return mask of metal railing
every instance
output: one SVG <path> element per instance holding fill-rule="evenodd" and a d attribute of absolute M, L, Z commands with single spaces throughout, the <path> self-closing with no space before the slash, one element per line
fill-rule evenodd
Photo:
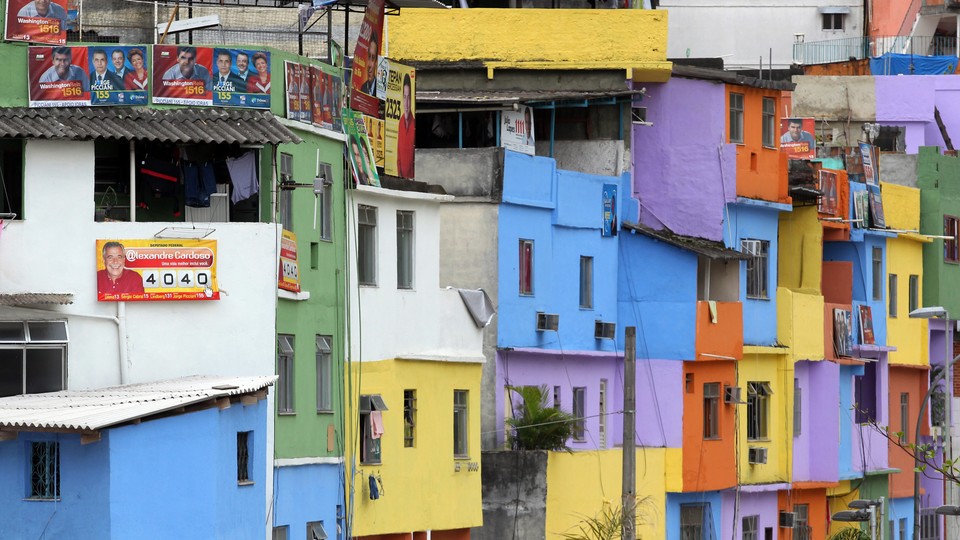
<path fill-rule="evenodd" d="M 813 536 L 812 531 L 812 527 L 804 525 L 797 525 L 793 530 L 793 540 L 812 540 Z"/>
<path fill-rule="evenodd" d="M 863 59 L 880 56 L 887 53 L 910 54 L 921 56 L 940 55 L 957 55 L 957 38 L 950 36 L 876 36 L 874 37 L 858 37 L 810 42 L 797 42 L 793 44 L 793 62 L 802 65 L 812 65 Z"/>

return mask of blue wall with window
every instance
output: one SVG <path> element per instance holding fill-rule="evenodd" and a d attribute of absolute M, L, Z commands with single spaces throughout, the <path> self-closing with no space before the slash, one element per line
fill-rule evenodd
<path fill-rule="evenodd" d="M 744 345 L 771 346 L 777 344 L 777 304 L 776 299 L 778 279 L 778 229 L 780 211 L 791 211 L 791 206 L 741 198 L 735 203 L 727 206 L 727 220 L 723 231 L 725 244 L 732 249 L 741 251 L 741 240 L 748 239 L 768 241 L 766 299 L 747 298 L 747 262 L 741 263 L 740 292 L 743 313 Z"/>
<path fill-rule="evenodd" d="M 839 391 L 840 433 L 838 455 L 839 479 L 842 480 L 862 477 L 862 464 L 853 465 L 853 444 L 861 444 L 860 435 L 854 428 L 857 413 L 853 410 L 854 378 L 864 374 L 864 365 L 841 365 L 839 378 L 840 386 Z"/>
<path fill-rule="evenodd" d="M 605 184 L 619 186 L 618 201 L 628 191 L 629 175 L 613 177 L 558 170 L 553 159 L 505 151 L 503 201 L 499 214 L 499 258 L 498 347 L 613 351 L 616 345 L 610 340 L 597 340 L 594 336 L 594 321 L 617 322 L 617 237 L 602 237 L 603 215 L 603 188 Z M 520 295 L 520 239 L 533 240 L 532 295 Z M 580 307 L 581 257 L 592 257 L 592 307 Z M 560 314 L 559 331 L 536 332 L 536 312 Z M 619 324 L 616 332 L 623 334 Z"/>
<path fill-rule="evenodd" d="M 216 408 L 105 430 L 100 441 L 81 446 L 79 435 L 54 435 L 23 433 L 17 440 L 0 442 L 0 478 L 11 480 L 0 482 L 0 538 L 96 538 L 100 539 L 245 538 L 265 528 L 267 399 L 254 405 L 244 406 L 237 404 L 223 410 Z M 38 440 L 60 440 L 60 501 L 27 500 L 30 488 L 30 463 L 29 442 Z M 237 431 L 252 431 L 249 465 L 251 485 L 237 485 Z"/>
<path fill-rule="evenodd" d="M 340 465 L 335 463 L 323 463 L 292 466 L 276 467 L 274 476 L 275 502 L 276 515 L 273 521 L 274 526 L 289 526 L 289 539 L 304 538 L 307 522 L 322 521 L 329 539 L 336 538 L 336 508 L 341 502 L 342 490 L 338 488 L 342 483 L 340 479 Z"/>
<path fill-rule="evenodd" d="M 859 241 L 843 242 L 824 242 L 824 261 L 844 261 L 852 263 L 852 289 L 854 329 L 854 343 L 861 343 L 858 305 L 870 305 L 872 319 L 875 345 L 886 345 L 887 291 L 886 262 L 886 240 L 890 233 L 858 232 L 854 230 L 851 234 L 851 239 L 858 238 Z M 880 259 L 880 267 L 879 280 L 876 284 L 879 298 L 874 299 L 873 248 L 879 249 Z"/>
<path fill-rule="evenodd" d="M 913 511 L 913 497 L 907 497 L 905 498 L 887 499 L 885 512 L 888 523 L 884 527 L 890 527 L 889 523 L 892 522 L 892 529 L 893 533 L 889 536 L 889 540 L 910 540 L 913 535 L 914 526 Z M 906 534 L 900 534 L 901 528 Z M 936 520 L 941 521 L 939 515 Z"/>
<path fill-rule="evenodd" d="M 681 535 L 681 506 L 686 505 L 705 505 L 701 536 L 690 536 L 710 540 L 716 540 L 729 537 L 720 528 L 725 526 L 721 520 L 722 500 L 719 492 L 692 492 L 690 493 L 667 493 L 665 525 L 667 540 L 680 540 L 687 537 Z"/>

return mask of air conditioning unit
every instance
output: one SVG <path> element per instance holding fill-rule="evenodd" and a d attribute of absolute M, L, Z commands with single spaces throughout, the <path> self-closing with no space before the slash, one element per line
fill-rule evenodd
<path fill-rule="evenodd" d="M 616 327 L 615 323 L 599 321 L 599 320 L 595 322 L 595 339 L 615 339 Z"/>
<path fill-rule="evenodd" d="M 781 511 L 779 514 L 779 526 L 782 528 L 794 528 L 796 523 L 797 513 L 791 512 Z"/>
<path fill-rule="evenodd" d="M 737 404 L 742 403 L 741 398 L 741 388 L 737 386 L 730 386 L 726 385 L 724 388 L 724 403 L 729 404 Z"/>
<path fill-rule="evenodd" d="M 537 312 L 537 325 L 536 330 L 539 331 L 549 331 L 547 330 L 557 331 L 559 324 L 559 314 L 552 314 L 541 312 Z"/>
<path fill-rule="evenodd" d="M 751 464 L 767 464 L 767 448 L 759 447 L 749 447 L 748 452 L 748 462 Z"/>

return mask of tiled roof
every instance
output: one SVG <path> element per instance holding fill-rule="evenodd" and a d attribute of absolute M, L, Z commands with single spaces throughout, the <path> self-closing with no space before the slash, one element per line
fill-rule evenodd
<path fill-rule="evenodd" d="M 238 109 L 190 108 L 164 110 L 138 107 L 22 108 L 0 108 L 0 137 L 15 137 L 82 140 L 97 139 L 139 140 L 176 143 L 276 144 L 281 143 L 298 143 L 302 140 L 280 123 L 270 112 Z"/>
<path fill-rule="evenodd" d="M 92 431 L 122 424 L 218 398 L 254 393 L 273 384 L 275 376 L 243 377 L 192 376 L 183 378 L 89 390 L 67 391 L 0 398 L 0 430 L 15 431 L 47 430 Z"/>
<path fill-rule="evenodd" d="M 61 304 L 73 304 L 73 293 L 0 293 L 0 305 L 7 306 L 25 306 L 38 305 Z"/>

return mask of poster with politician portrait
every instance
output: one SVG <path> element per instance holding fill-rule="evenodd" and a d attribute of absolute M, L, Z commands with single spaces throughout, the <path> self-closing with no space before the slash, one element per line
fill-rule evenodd
<path fill-rule="evenodd" d="M 5 39 L 12 41 L 21 41 L 59 45 L 66 44 L 66 34 L 69 18 L 67 0 L 8 0 L 6 7 Z"/>
<path fill-rule="evenodd" d="M 379 101 L 376 96 L 376 89 L 377 83 L 376 76 L 381 48 L 385 0 L 369 0 L 366 9 L 354 52 L 352 68 L 350 107 L 365 114 L 379 118 Z"/>
<path fill-rule="evenodd" d="M 787 154 L 790 159 L 812 159 L 816 157 L 815 122 L 814 118 L 783 118 L 781 121 L 781 134 L 780 143 L 781 151 Z"/>
<path fill-rule="evenodd" d="M 90 79 L 91 105 L 147 105 L 150 78 L 149 65 L 145 46 L 120 46 L 106 44 L 102 46 L 92 46 L 88 48 L 88 62 L 87 69 Z"/>
<path fill-rule="evenodd" d="M 404 178 L 415 178 L 414 158 L 415 154 L 416 125 L 415 112 L 416 73 L 414 68 L 391 60 L 388 65 L 388 71 L 385 108 L 385 173 Z"/>
<path fill-rule="evenodd" d="M 88 47 L 28 47 L 27 71 L 29 83 L 28 94 L 28 106 L 33 107 L 61 107 L 91 105 L 89 74 L 86 68 L 88 64 Z"/>
<path fill-rule="evenodd" d="M 213 49 L 206 47 L 198 47 L 186 45 L 153 45 L 153 90 L 152 103 L 157 104 L 188 105 L 213 105 L 212 67 Z"/>
<path fill-rule="evenodd" d="M 251 108 L 270 108 L 270 95 L 269 91 L 271 84 L 269 68 L 270 58 L 268 51 L 240 49 L 217 48 L 213 49 L 213 71 L 211 75 L 213 95 L 212 105 Z"/>
<path fill-rule="evenodd" d="M 300 121 L 300 94 L 301 66 L 300 64 L 287 61 L 285 64 L 285 83 L 286 111 L 287 119 Z"/>

